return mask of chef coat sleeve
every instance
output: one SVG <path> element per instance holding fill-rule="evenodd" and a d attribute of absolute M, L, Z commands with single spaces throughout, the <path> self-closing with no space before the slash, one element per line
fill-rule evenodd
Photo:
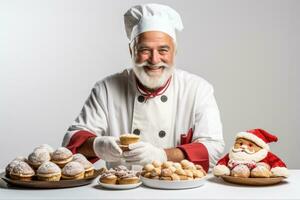
<path fill-rule="evenodd" d="M 80 113 L 72 124 L 68 129 L 64 137 L 62 145 L 70 149 L 73 153 L 77 153 L 77 148 L 81 146 L 87 139 L 92 137 L 104 135 L 107 131 L 107 113 L 106 104 L 105 100 L 107 95 L 106 91 L 105 86 L 102 82 L 98 82 L 94 87 L 91 92 L 82 109 Z"/>
<path fill-rule="evenodd" d="M 223 138 L 222 127 L 219 110 L 214 96 L 213 87 L 207 82 L 199 86 L 197 93 L 195 107 L 195 118 L 193 128 L 193 136 L 192 143 L 179 146 L 184 152 L 187 158 L 193 162 L 198 163 L 202 165 L 204 169 L 208 170 L 208 168 L 212 169 L 212 168 L 217 162 L 221 156 L 223 152 L 225 144 Z"/>

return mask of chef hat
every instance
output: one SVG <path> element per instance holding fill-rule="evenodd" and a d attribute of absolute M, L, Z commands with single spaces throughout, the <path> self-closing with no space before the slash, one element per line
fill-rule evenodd
<path fill-rule="evenodd" d="M 279 139 L 276 136 L 269 133 L 262 129 L 254 129 L 244 132 L 239 132 L 236 137 L 237 138 L 244 138 L 249 140 L 255 143 L 259 146 L 265 149 L 269 150 L 269 145 L 267 144 L 271 142 L 275 142 Z"/>
<path fill-rule="evenodd" d="M 146 4 L 144 5 L 137 5 L 130 8 L 124 15 L 124 20 L 126 32 L 128 38 L 130 42 L 138 35 L 141 33 L 149 31 L 160 31 L 165 33 L 172 37 L 176 42 L 176 30 L 180 32 L 183 28 L 183 26 L 180 15 L 173 9 L 168 6 L 157 4 Z"/>

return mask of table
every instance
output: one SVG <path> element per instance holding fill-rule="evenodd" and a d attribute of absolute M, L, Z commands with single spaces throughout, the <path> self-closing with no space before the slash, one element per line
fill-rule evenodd
<path fill-rule="evenodd" d="M 39 199 L 101 199 L 123 199 L 138 199 L 142 200 L 147 199 L 275 199 L 300 199 L 300 170 L 290 170 L 290 177 L 278 185 L 258 187 L 250 186 L 242 186 L 224 182 L 221 178 L 217 178 L 210 174 L 206 183 L 202 186 L 197 188 L 184 190 L 160 190 L 148 188 L 144 186 L 135 189 L 127 190 L 111 190 L 103 189 L 101 186 L 97 185 L 97 179 L 92 184 L 80 187 L 61 189 L 38 189 L 14 188 L 8 187 L 6 183 L 1 179 L 0 182 L 0 199 L 32 199 L 30 200 Z"/>

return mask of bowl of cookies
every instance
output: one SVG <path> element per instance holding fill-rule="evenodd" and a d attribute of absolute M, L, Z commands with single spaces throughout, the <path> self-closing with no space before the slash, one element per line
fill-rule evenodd
<path fill-rule="evenodd" d="M 206 179 L 206 173 L 204 169 L 203 169 L 201 165 L 196 165 L 191 162 L 187 160 L 183 160 L 180 162 L 175 162 L 169 161 L 162 163 L 158 161 L 154 161 L 151 163 L 145 165 L 141 173 L 141 179 L 144 185 L 152 188 L 167 189 L 182 189 L 193 188 L 201 186 L 205 183 Z"/>
<path fill-rule="evenodd" d="M 88 184 L 101 173 L 105 169 L 95 170 L 92 162 L 91 164 L 83 154 L 74 154 L 68 149 L 64 147 L 60 147 L 54 150 L 49 144 L 44 144 L 35 148 L 27 157 L 21 156 L 14 158 L 6 167 L 5 172 L 1 173 L 0 175 L 3 180 L 12 185 L 24 187 L 39 188 L 63 188 L 79 186 Z"/>
<path fill-rule="evenodd" d="M 142 183 L 139 177 L 139 173 L 132 170 L 127 169 L 125 166 L 121 165 L 119 166 L 114 168 L 108 169 L 110 170 L 105 169 L 101 174 L 98 183 L 103 187 L 109 189 L 130 189 L 135 188 L 141 185 Z"/>

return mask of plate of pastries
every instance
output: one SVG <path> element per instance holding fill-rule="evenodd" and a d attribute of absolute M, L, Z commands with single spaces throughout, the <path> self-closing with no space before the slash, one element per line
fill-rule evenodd
<path fill-rule="evenodd" d="M 83 154 L 74 154 L 68 149 L 64 147 L 60 147 L 54 150 L 49 144 L 42 144 L 34 149 L 27 157 L 21 156 L 14 158 L 6 167 L 5 172 L 1 173 L 0 175 L 3 180 L 12 185 L 24 187 L 39 188 L 65 188 L 86 185 L 92 182 L 104 169 L 96 170 L 92 163 L 91 164 Z"/>
<path fill-rule="evenodd" d="M 123 190 L 124 189 L 132 189 L 137 187 L 141 185 L 142 183 L 140 180 L 140 173 L 132 170 L 127 169 L 125 166 L 121 165 L 117 166 L 119 167 L 112 168 L 108 170 L 106 169 L 102 171 L 99 179 L 98 182 L 102 187 L 109 189 Z"/>
<path fill-rule="evenodd" d="M 247 165 L 239 165 L 230 170 L 230 175 L 222 175 L 221 177 L 224 181 L 237 184 L 248 185 L 256 186 L 273 185 L 278 183 L 284 180 L 284 177 L 273 177 L 269 166 L 267 165 L 260 164 L 255 168 L 256 169 L 250 170 Z"/>
<path fill-rule="evenodd" d="M 144 165 L 141 175 L 141 180 L 144 185 L 152 188 L 165 189 L 182 189 L 193 188 L 201 186 L 205 183 L 207 176 L 205 171 L 201 165 L 196 165 L 191 162 L 187 160 L 183 160 L 180 162 L 175 162 L 169 161 L 162 163 L 158 161 L 153 161 L 152 163 Z"/>

